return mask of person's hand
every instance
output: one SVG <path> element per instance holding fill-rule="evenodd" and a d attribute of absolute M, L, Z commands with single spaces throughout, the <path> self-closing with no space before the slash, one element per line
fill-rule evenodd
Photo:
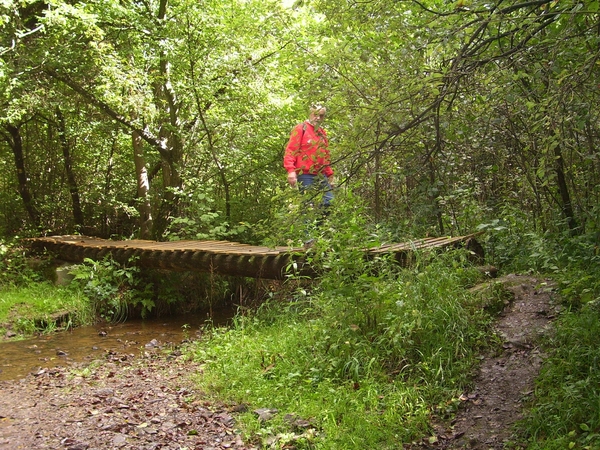
<path fill-rule="evenodd" d="M 334 175 L 332 175 L 328 177 L 328 181 L 331 187 L 334 187 L 335 185 L 335 180 Z"/>
<path fill-rule="evenodd" d="M 294 187 L 297 183 L 297 176 L 296 172 L 289 172 L 287 178 L 287 180 L 291 187 Z"/>

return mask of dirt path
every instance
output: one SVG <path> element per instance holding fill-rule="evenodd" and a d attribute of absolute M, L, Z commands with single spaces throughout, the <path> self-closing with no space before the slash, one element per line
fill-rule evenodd
<path fill-rule="evenodd" d="M 462 403 L 457 415 L 450 425 L 436 425 L 437 437 L 426 447 L 446 450 L 453 449 L 495 450 L 504 448 L 509 442 L 511 449 L 523 448 L 514 435 L 512 425 L 522 417 L 523 406 L 531 397 L 534 387 L 534 381 L 538 374 L 544 357 L 540 352 L 536 344 L 540 335 L 547 331 L 552 319 L 558 311 L 552 299 L 553 287 L 548 281 L 528 276 L 510 275 L 494 281 L 502 283 L 515 297 L 500 315 L 495 325 L 495 329 L 503 344 L 500 354 L 486 356 L 482 361 L 479 372 L 474 380 L 472 390 L 463 394 L 460 399 Z"/>
<path fill-rule="evenodd" d="M 232 408 L 205 403 L 202 394 L 195 391 L 188 375 L 200 370 L 196 366 L 175 353 L 166 358 L 150 351 L 136 358 L 123 354 L 107 354 L 104 362 L 82 369 L 81 376 L 73 376 L 71 368 L 44 369 L 19 381 L 0 382 L 0 449 L 56 449 L 79 450 L 106 449 L 204 449 L 255 449 L 242 441 L 235 429 Z M 494 450 L 503 448 L 505 443 L 513 440 L 511 425 L 520 418 L 523 403 L 532 393 L 534 379 L 538 373 L 543 357 L 535 346 L 536 338 L 547 328 L 554 313 L 550 286 L 543 281 L 532 277 L 510 275 L 500 280 L 514 293 L 514 299 L 500 316 L 496 328 L 504 343 L 501 353 L 484 358 L 472 389 L 461 396 L 462 406 L 452 424 L 436 425 L 437 436 L 427 439 L 416 447 L 447 450 L 460 448 Z"/>
<path fill-rule="evenodd" d="M 108 355 L 109 361 L 87 371 L 87 376 L 73 376 L 70 369 L 59 368 L 47 369 L 16 382 L 0 382 L 0 449 L 56 449 L 79 450 L 104 449 L 204 449 L 253 449 L 244 444 L 233 428 L 234 421 L 226 408 L 204 403 L 200 394 L 194 391 L 189 375 L 199 370 L 195 365 L 182 359 L 147 354 L 137 357 L 133 362 L 128 355 Z"/>

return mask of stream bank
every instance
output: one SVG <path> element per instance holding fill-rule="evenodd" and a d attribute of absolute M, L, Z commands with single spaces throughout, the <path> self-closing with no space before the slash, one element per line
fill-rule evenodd
<path fill-rule="evenodd" d="M 166 353 L 159 350 L 161 342 L 156 347 L 135 356 L 113 352 L 106 355 L 104 360 L 68 369 L 64 367 L 44 368 L 18 381 L 0 382 L 0 390 L 3 400 L 0 409 L 0 449 L 65 449 L 69 450 L 114 449 L 150 450 L 161 449 L 227 449 L 252 450 L 252 446 L 246 446 L 233 428 L 234 420 L 230 413 L 231 407 L 204 401 L 202 393 L 196 392 L 189 375 L 201 371 L 197 365 L 185 359 L 176 348 Z"/>
<path fill-rule="evenodd" d="M 216 326 L 227 325 L 236 312 L 232 308 L 213 312 L 212 316 L 205 312 L 155 319 L 137 319 L 115 324 L 102 323 L 90 326 L 77 327 L 66 331 L 58 331 L 22 340 L 7 340 L 0 343 L 0 381 L 16 380 L 24 377 L 31 373 L 36 373 L 43 368 L 53 368 L 58 366 L 73 367 L 99 359 L 110 353 L 118 353 L 133 356 L 138 355 L 142 349 L 158 347 L 169 348 L 178 345 L 183 339 L 195 339 L 201 331 L 201 327 L 209 321 Z"/>
<path fill-rule="evenodd" d="M 167 347 L 162 341 L 136 355 L 107 351 L 100 359 L 70 367 L 44 367 L 20 380 L 0 382 L 0 390 L 3 400 L 0 410 L 0 449 L 48 449 L 65 448 L 71 450 L 112 449 L 226 449 L 253 450 L 253 444 L 245 442 L 235 429 L 235 412 L 241 410 L 241 405 L 215 403 L 207 400 L 205 393 L 196 391 L 192 377 L 202 372 L 200 367 L 184 358 L 177 345 Z M 512 429 L 531 397 L 536 376 L 544 356 L 537 346 L 537 337 L 548 330 L 557 308 L 553 301 L 553 287 L 549 281 L 529 276 L 510 275 L 494 281 L 502 284 L 513 293 L 513 298 L 498 318 L 496 330 L 503 343 L 499 352 L 482 356 L 479 372 L 474 376 L 472 386 L 457 399 L 461 404 L 458 413 L 450 420 L 440 414 L 432 419 L 434 434 L 418 442 L 404 444 L 404 449 L 471 449 L 492 450 L 525 448 Z"/>

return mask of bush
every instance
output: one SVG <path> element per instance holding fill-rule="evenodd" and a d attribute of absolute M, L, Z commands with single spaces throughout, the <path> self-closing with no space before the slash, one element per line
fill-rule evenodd
<path fill-rule="evenodd" d="M 572 448 L 591 449 L 600 448 L 600 302 L 594 301 L 587 304 L 578 312 L 565 314 L 556 324 L 556 333 L 548 338 L 544 345 L 549 349 L 550 354 L 537 381 L 534 404 L 527 417 L 521 424 L 521 430 L 529 436 L 531 450 Z"/>
<path fill-rule="evenodd" d="M 139 268 L 133 265 L 126 266 L 118 264 L 109 255 L 100 261 L 95 261 L 86 257 L 84 264 L 72 266 L 71 273 L 75 276 L 74 281 L 80 284 L 90 300 L 97 315 L 110 322 L 119 322 L 125 320 L 128 316 L 130 306 L 141 306 L 141 313 L 143 318 L 152 310 L 155 305 L 153 298 L 152 284 L 140 284 Z"/>
<path fill-rule="evenodd" d="M 20 244 L 16 238 L 14 241 L 8 241 L 0 240 L 0 285 L 4 285 L 25 286 L 31 283 L 40 282 L 45 280 L 51 266 L 50 261 L 38 260 L 34 260 L 27 256 L 27 249 Z"/>

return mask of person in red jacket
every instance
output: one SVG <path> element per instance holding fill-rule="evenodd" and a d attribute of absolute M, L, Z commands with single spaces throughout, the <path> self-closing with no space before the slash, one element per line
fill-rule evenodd
<path fill-rule="evenodd" d="M 321 127 L 326 114 L 326 108 L 321 105 L 314 105 L 310 107 L 308 120 L 295 126 L 292 131 L 285 152 L 283 164 L 288 173 L 287 180 L 292 187 L 298 185 L 300 192 L 304 193 L 310 188 L 319 188 L 323 193 L 322 206 L 326 209 L 330 206 L 333 198 L 334 172 L 330 165 L 330 156 L 326 131 Z"/>
<path fill-rule="evenodd" d="M 308 120 L 295 126 L 292 131 L 285 152 L 283 164 L 288 173 L 287 180 L 292 187 L 298 186 L 300 192 L 310 194 L 309 200 L 305 202 L 305 206 L 312 206 L 313 200 L 317 195 L 322 194 L 320 217 L 317 221 L 317 227 L 328 214 L 333 197 L 334 173 L 330 165 L 330 156 L 326 132 L 321 126 L 326 114 L 326 108 L 321 105 L 314 105 L 310 107 Z M 305 248 L 313 247 L 315 240 L 310 237 L 310 233 L 307 229 L 306 240 L 304 244 Z"/>

